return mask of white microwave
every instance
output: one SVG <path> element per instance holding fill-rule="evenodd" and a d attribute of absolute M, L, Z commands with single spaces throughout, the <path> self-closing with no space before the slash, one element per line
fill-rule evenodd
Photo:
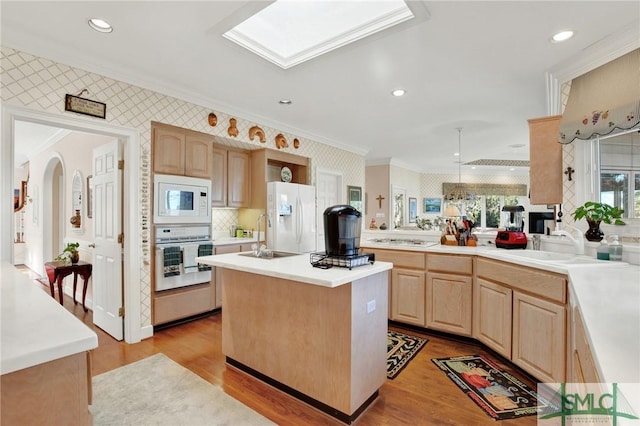
<path fill-rule="evenodd" d="M 211 223 L 211 184 L 210 180 L 199 178 L 181 176 L 154 174 L 154 202 L 153 211 L 154 223 L 158 224 L 173 223 Z"/>

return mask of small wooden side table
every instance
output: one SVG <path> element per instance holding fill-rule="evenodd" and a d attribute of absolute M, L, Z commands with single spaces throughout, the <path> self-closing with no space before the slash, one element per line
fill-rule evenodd
<path fill-rule="evenodd" d="M 82 305 L 85 312 L 89 310 L 85 306 L 85 300 L 87 289 L 88 280 L 92 273 L 92 264 L 84 261 L 79 261 L 73 264 L 62 261 L 45 262 L 45 268 L 49 281 L 51 294 L 55 299 L 54 287 L 54 283 L 57 283 L 60 304 L 63 304 L 63 299 L 62 284 L 63 278 L 73 273 L 74 274 L 73 289 L 73 298 L 74 304 L 77 304 L 75 296 L 77 285 L 77 276 L 80 275 L 83 279 Z"/>

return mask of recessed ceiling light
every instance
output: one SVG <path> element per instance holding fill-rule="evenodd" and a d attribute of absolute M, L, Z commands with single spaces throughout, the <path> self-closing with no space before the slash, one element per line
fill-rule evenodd
<path fill-rule="evenodd" d="M 472 170 L 475 170 L 476 168 L 476 166 L 472 166 Z"/>
<path fill-rule="evenodd" d="M 392 91 L 392 95 L 396 97 L 400 97 L 405 95 L 406 93 L 407 92 L 403 89 L 396 89 Z"/>
<path fill-rule="evenodd" d="M 461 153 L 457 152 L 452 155 L 456 156 L 459 156 L 460 154 Z"/>
<path fill-rule="evenodd" d="M 515 171 L 515 169 L 516 168 L 512 167 L 508 170 L 513 171 Z"/>
<path fill-rule="evenodd" d="M 88 22 L 89 26 L 93 29 L 99 32 L 106 33 L 110 33 L 113 31 L 113 27 L 107 22 L 101 19 L 97 18 L 92 18 L 88 20 Z"/>
<path fill-rule="evenodd" d="M 288 99 L 283 99 L 279 101 L 279 104 L 284 105 L 288 105 L 292 104 L 292 101 Z"/>
<path fill-rule="evenodd" d="M 562 42 L 567 40 L 573 37 L 574 36 L 574 32 L 570 30 L 567 30 L 556 33 L 552 38 L 552 42 Z"/>

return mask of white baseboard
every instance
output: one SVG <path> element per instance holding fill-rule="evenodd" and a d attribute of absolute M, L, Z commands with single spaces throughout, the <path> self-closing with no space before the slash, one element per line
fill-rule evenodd
<path fill-rule="evenodd" d="M 142 340 L 152 337 L 153 337 L 153 326 L 149 325 L 147 326 L 145 326 L 141 327 L 140 332 L 140 336 Z"/>

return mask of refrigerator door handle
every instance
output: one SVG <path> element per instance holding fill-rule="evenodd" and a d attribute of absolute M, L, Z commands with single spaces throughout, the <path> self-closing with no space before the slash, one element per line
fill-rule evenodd
<path fill-rule="evenodd" d="M 303 221 L 304 221 L 303 212 L 303 207 L 299 197 L 296 200 L 297 217 L 296 230 L 296 237 L 298 244 L 300 244 L 302 239 Z"/>

